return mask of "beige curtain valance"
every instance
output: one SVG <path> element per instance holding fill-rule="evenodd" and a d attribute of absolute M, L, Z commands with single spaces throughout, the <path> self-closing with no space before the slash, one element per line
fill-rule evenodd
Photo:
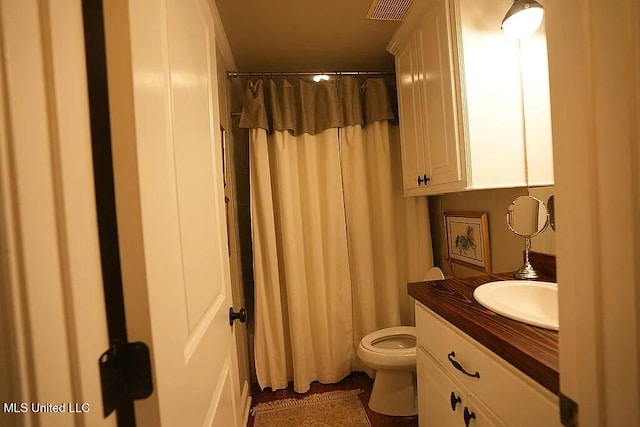
<path fill-rule="evenodd" d="M 358 124 L 365 126 L 369 123 L 381 120 L 394 120 L 394 115 L 385 80 L 381 78 L 367 79 L 364 84 L 360 85 L 357 78 L 345 77 L 335 80 L 318 83 L 310 82 L 300 79 L 285 80 L 263 79 L 247 83 L 240 122 L 240 128 L 262 128 L 269 132 L 286 130 L 290 130 L 296 135 L 304 133 L 315 135 L 329 128 L 342 127 Z"/>

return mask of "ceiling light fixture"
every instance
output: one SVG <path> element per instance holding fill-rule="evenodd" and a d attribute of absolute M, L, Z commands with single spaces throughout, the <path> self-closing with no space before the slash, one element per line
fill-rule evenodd
<path fill-rule="evenodd" d="M 324 74 L 320 74 L 313 76 L 313 82 L 327 81 L 330 79 L 329 75 Z"/>
<path fill-rule="evenodd" d="M 544 11 L 543 6 L 534 0 L 515 0 L 513 4 L 504 17 L 501 28 L 508 34 L 514 37 L 519 38 L 525 37 L 533 33 L 538 29 L 542 22 Z"/>

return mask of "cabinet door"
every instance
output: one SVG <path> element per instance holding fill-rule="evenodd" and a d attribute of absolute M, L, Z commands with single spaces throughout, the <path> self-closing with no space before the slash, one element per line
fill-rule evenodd
<path fill-rule="evenodd" d="M 417 362 L 419 421 L 421 427 L 460 427 L 468 425 L 470 427 L 494 427 L 503 426 L 499 419 L 488 410 L 481 402 L 468 392 L 466 388 L 458 383 L 445 372 L 423 349 L 417 349 Z M 468 420 L 466 424 L 465 414 Z"/>
<path fill-rule="evenodd" d="M 431 188 L 446 184 L 449 188 L 453 184 L 459 183 L 459 189 L 464 189 L 467 183 L 463 181 L 462 146 L 459 142 L 462 137 L 458 130 L 455 89 L 457 78 L 454 74 L 452 55 L 455 45 L 455 33 L 452 29 L 448 1 L 440 0 L 432 3 L 425 16 L 421 26 L 417 30 L 419 57 L 421 59 L 419 76 L 424 108 L 423 120 L 425 132 L 423 143 L 425 147 L 425 168 L 430 180 L 426 188 Z"/>
<path fill-rule="evenodd" d="M 424 166 L 422 111 L 422 105 L 420 97 L 418 69 L 418 53 L 415 34 L 411 34 L 396 55 L 396 73 L 398 92 L 401 140 L 403 180 L 403 186 L 406 194 L 411 194 L 420 186 L 418 181 L 426 172 Z"/>
<path fill-rule="evenodd" d="M 428 427 L 432 426 L 445 427 L 459 427 L 463 425 L 462 420 L 463 408 L 462 403 L 456 403 L 455 410 L 452 409 L 451 400 L 451 394 L 454 393 L 454 399 L 459 398 L 462 402 L 462 394 L 460 388 L 448 380 L 445 373 L 429 360 L 429 356 L 422 349 L 417 349 L 417 375 L 418 399 L 419 423 L 421 427 Z"/>

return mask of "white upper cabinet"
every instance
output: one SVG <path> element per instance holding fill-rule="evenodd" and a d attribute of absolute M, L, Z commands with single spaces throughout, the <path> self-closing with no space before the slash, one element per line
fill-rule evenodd
<path fill-rule="evenodd" d="M 388 49 L 396 58 L 405 195 L 428 195 L 476 189 L 512 187 L 531 185 L 551 185 L 553 181 L 546 45 L 544 34 L 522 44 L 522 55 L 520 42 L 505 35 L 500 28 L 501 21 L 511 4 L 511 0 L 431 0 L 416 4 L 409 16 L 394 35 Z"/>

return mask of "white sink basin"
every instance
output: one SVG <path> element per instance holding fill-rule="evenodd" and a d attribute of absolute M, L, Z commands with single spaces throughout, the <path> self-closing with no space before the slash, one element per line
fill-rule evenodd
<path fill-rule="evenodd" d="M 552 330 L 558 330 L 559 326 L 558 320 L 557 283 L 520 280 L 507 280 L 487 283 L 476 288 L 473 294 L 474 298 L 483 306 L 497 313 L 514 320 Z"/>

